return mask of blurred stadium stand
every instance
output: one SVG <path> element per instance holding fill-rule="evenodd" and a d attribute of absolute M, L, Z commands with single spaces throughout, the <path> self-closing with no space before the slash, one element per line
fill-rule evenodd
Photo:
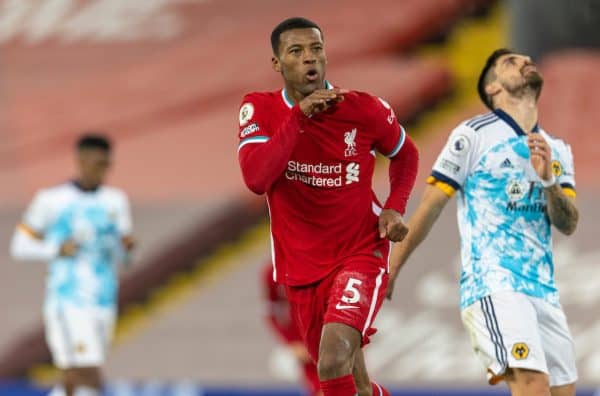
<path fill-rule="evenodd" d="M 33 377 L 50 381 L 53 373 L 44 368 L 49 359 L 40 323 L 44 271 L 41 266 L 16 264 L 7 257 L 8 241 L 19 215 L 37 188 L 65 180 L 72 171 L 71 147 L 78 132 L 89 129 L 107 130 L 116 142 L 115 168 L 110 181 L 131 194 L 140 247 L 134 267 L 121 279 L 122 325 L 106 369 L 109 380 L 115 384 L 113 395 L 298 395 L 285 353 L 280 355 L 263 322 L 258 283 L 259 269 L 269 253 L 264 204 L 244 190 L 235 157 L 237 108 L 244 92 L 280 88 L 280 77 L 270 69 L 269 31 L 285 16 L 304 15 L 320 23 L 325 33 L 331 82 L 341 86 L 368 91 L 388 99 L 404 122 L 412 121 L 422 153 L 421 176 L 422 180 L 451 128 L 459 121 L 485 110 L 474 99 L 473 75 L 467 77 L 467 94 L 453 57 L 435 55 L 444 51 L 427 43 L 446 38 L 473 15 L 486 17 L 482 25 L 497 24 L 508 5 L 486 0 L 381 0 L 376 5 L 356 0 L 288 2 L 284 1 L 194 0 L 110 2 L 105 1 L 0 0 L 0 79 L 0 265 L 0 315 L 7 320 L 0 329 L 0 379 Z M 479 390 L 485 382 L 458 319 L 456 282 L 458 241 L 452 210 L 446 211 L 428 246 L 440 247 L 419 252 L 401 277 L 396 298 L 384 308 L 376 324 L 381 331 L 366 355 L 377 379 L 400 386 L 403 395 L 471 395 L 504 394 L 500 387 Z M 582 223 L 573 241 L 558 239 L 557 272 L 564 304 L 578 342 L 582 387 L 600 385 L 600 348 L 594 344 L 600 329 L 600 303 L 596 225 L 600 219 L 596 203 L 598 148 L 592 142 L 600 101 L 600 56 L 593 50 L 552 54 L 541 60 L 546 82 L 541 104 L 542 126 L 570 142 L 575 154 Z M 458 63 L 476 72 L 497 41 L 485 45 L 467 44 Z M 43 392 L 25 382 L 12 382 L 0 387 L 0 395 L 39 395 Z M 385 195 L 386 171 L 377 173 L 376 190 Z M 437 104 L 443 115 L 430 122 L 426 112 Z M 456 41 L 475 42 L 477 36 L 463 33 Z M 188 382 L 213 386 L 197 388 Z"/>

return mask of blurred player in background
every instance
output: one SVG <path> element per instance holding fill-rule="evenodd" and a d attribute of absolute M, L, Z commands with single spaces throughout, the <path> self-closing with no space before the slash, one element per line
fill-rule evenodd
<path fill-rule="evenodd" d="M 316 365 L 306 348 L 303 342 L 297 325 L 292 316 L 284 285 L 275 283 L 273 276 L 273 270 L 272 263 L 268 262 L 264 267 L 261 276 L 261 281 L 263 288 L 263 293 L 268 305 L 267 310 L 267 319 L 270 326 L 277 335 L 280 340 L 287 346 L 295 358 L 302 371 L 303 380 L 310 396 L 321 396 L 319 380 Z"/>
<path fill-rule="evenodd" d="M 570 146 L 563 141 L 550 135 L 538 126 L 537 101 L 543 85 L 542 77 L 529 57 L 502 49 L 495 51 L 488 59 L 479 78 L 478 91 L 483 103 L 493 112 L 464 121 L 452 132 L 448 141 L 435 163 L 420 205 L 409 221 L 410 233 L 404 241 L 394 246 L 391 258 L 392 278 L 388 295 L 392 293 L 393 279 L 416 246 L 423 241 L 451 196 L 458 192 L 458 215 L 462 254 L 462 273 L 460 285 L 462 320 L 470 335 L 474 350 L 487 369 L 489 381 L 493 384 L 504 378 L 514 396 L 571 396 L 575 394 L 576 371 L 573 341 L 561 306 L 553 274 L 551 225 L 567 236 L 574 232 L 578 221 L 578 212 L 575 205 L 574 168 Z"/>
<path fill-rule="evenodd" d="M 280 23 L 271 34 L 273 69 L 284 77 L 284 89 L 273 92 L 252 93 L 245 96 L 240 108 L 238 156 L 244 179 L 249 189 L 258 194 L 266 193 L 270 211 L 275 281 L 285 285 L 293 314 L 309 353 L 318 364 L 318 372 L 324 396 L 387 395 L 387 391 L 377 384 L 371 383 L 366 371 L 362 349 L 375 330 L 371 326 L 384 298 L 388 278 L 387 263 L 390 241 L 400 241 L 408 231 L 401 218 L 416 177 L 418 158 L 417 149 L 398 122 L 391 107 L 383 100 L 365 93 L 336 88 L 325 80 L 326 59 L 322 31 L 316 24 L 303 18 L 291 18 Z M 390 158 L 390 195 L 383 209 L 371 188 L 376 150 Z"/>
<path fill-rule="evenodd" d="M 97 396 L 101 394 L 102 382 L 100 369 L 104 362 L 113 333 L 116 315 L 118 277 L 117 264 L 126 261 L 128 253 L 133 247 L 132 228 L 128 198 L 122 191 L 102 184 L 111 162 L 111 146 L 109 141 L 101 135 L 85 135 L 79 139 L 76 148 L 78 171 L 76 179 L 38 192 L 23 217 L 14 234 L 11 246 L 11 254 L 15 259 L 48 262 L 49 266 L 44 314 L 46 338 L 54 363 L 63 372 L 62 383 L 51 391 L 50 396 Z"/>

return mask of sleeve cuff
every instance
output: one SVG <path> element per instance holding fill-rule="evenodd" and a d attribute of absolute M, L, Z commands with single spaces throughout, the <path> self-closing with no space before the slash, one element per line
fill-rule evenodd
<path fill-rule="evenodd" d="M 433 172 L 432 170 L 431 176 L 436 179 L 436 180 L 447 184 L 453 188 L 455 190 L 460 190 L 461 188 L 460 184 L 451 178 L 439 172 L 434 170 Z"/>

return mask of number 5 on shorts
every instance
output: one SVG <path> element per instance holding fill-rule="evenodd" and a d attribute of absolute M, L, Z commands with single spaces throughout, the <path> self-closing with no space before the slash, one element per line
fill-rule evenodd
<path fill-rule="evenodd" d="M 354 278 L 349 278 L 348 282 L 344 290 L 345 295 L 341 299 L 343 303 L 352 304 L 358 302 L 360 299 L 360 295 L 359 290 L 354 286 L 356 285 L 360 286 L 363 282 L 359 280 Z M 350 295 L 349 297 L 347 296 L 348 292 Z"/>

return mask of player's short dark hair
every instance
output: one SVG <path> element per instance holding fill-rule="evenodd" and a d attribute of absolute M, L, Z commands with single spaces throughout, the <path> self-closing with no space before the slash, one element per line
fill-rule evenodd
<path fill-rule="evenodd" d="M 111 147 L 112 145 L 110 141 L 107 137 L 100 133 L 94 132 L 89 132 L 91 133 L 86 133 L 80 136 L 81 137 L 77 140 L 76 147 L 78 151 L 90 149 L 99 149 L 107 152 L 107 153 L 111 151 Z"/>
<path fill-rule="evenodd" d="M 477 89 L 479 96 L 481 100 L 490 110 L 494 110 L 493 105 L 492 98 L 488 96 L 485 90 L 486 86 L 491 82 L 493 68 L 495 67 L 497 61 L 501 56 L 509 54 L 516 53 L 514 51 L 506 48 L 501 48 L 494 51 L 488 58 L 482 70 L 478 80 Z"/>
<path fill-rule="evenodd" d="M 280 36 L 283 32 L 294 29 L 316 28 L 320 33 L 323 39 L 323 34 L 321 29 L 316 23 L 309 20 L 305 18 L 299 17 L 293 17 L 285 20 L 278 24 L 273 30 L 271 34 L 271 43 L 273 52 L 275 55 L 279 55 Z"/>

